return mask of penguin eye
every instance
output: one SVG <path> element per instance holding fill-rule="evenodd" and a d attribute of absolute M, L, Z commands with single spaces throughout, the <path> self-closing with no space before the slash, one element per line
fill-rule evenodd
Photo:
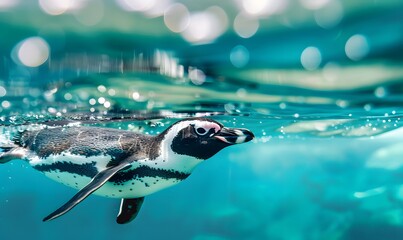
<path fill-rule="evenodd" d="M 204 128 L 200 127 L 198 128 L 195 129 L 195 130 L 198 135 L 205 135 L 207 132 Z"/>

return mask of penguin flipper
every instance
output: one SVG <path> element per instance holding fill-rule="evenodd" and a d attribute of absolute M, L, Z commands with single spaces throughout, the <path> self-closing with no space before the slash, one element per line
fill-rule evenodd
<path fill-rule="evenodd" d="M 130 222 L 134 219 L 135 219 L 138 214 L 144 200 L 144 197 L 139 198 L 126 199 L 124 197 L 121 201 L 120 210 L 117 217 L 116 222 L 119 224 L 125 224 Z"/>
<path fill-rule="evenodd" d="M 119 171 L 130 165 L 132 163 L 129 161 L 122 161 L 121 163 L 115 166 L 112 166 L 100 172 L 92 179 L 90 183 L 83 188 L 66 203 L 59 208 L 55 211 L 43 219 L 43 221 L 49 221 L 61 216 L 66 213 L 82 201 L 92 193 L 98 189 L 110 179 L 115 174 Z"/>
<path fill-rule="evenodd" d="M 21 147 L 9 146 L 1 146 L 0 149 L 2 150 L 0 153 L 0 163 L 6 163 L 14 159 L 24 159 L 24 158 L 27 154 L 27 150 Z"/>

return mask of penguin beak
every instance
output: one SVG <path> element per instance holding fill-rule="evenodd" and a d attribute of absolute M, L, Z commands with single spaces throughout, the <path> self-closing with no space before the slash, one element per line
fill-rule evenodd
<path fill-rule="evenodd" d="M 228 128 L 224 127 L 213 137 L 221 141 L 231 145 L 243 143 L 251 141 L 254 137 L 254 134 L 250 131 L 246 129 L 240 128 Z"/>

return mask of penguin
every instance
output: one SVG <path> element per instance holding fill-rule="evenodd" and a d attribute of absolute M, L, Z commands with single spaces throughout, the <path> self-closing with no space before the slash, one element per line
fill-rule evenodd
<path fill-rule="evenodd" d="M 3 151 L 0 155 L 0 163 L 5 163 L 15 159 L 26 160 L 35 169 L 41 172 L 51 179 L 79 190 L 72 198 L 59 208 L 44 218 L 43 221 L 49 221 L 61 216 L 69 211 L 91 194 L 121 199 L 120 209 L 116 219 L 117 224 L 123 224 L 131 222 L 137 215 L 146 196 L 177 184 L 189 177 L 196 166 L 215 155 L 219 151 L 229 146 L 249 142 L 255 137 L 250 130 L 239 128 L 227 128 L 215 120 L 204 118 L 189 118 L 178 121 L 158 135 L 147 135 L 124 130 L 108 128 L 78 126 L 45 128 L 40 130 L 19 132 L 13 139 L 14 146 L 2 147 Z"/>

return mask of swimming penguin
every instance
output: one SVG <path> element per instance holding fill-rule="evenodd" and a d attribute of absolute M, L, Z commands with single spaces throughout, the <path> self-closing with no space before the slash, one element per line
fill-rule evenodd
<path fill-rule="evenodd" d="M 46 128 L 41 130 L 20 132 L 14 139 L 15 146 L 4 147 L 0 157 L 0 163 L 5 163 L 13 159 L 20 159 L 27 160 L 32 167 L 54 180 L 80 190 L 70 200 L 55 211 L 42 220 L 48 221 L 56 218 L 66 213 L 82 201 L 92 193 L 108 197 L 121 199 L 120 210 L 117 217 L 117 223 L 121 224 L 130 222 L 137 216 L 145 196 L 174 185 L 186 179 L 198 164 L 211 157 L 225 147 L 250 141 L 254 138 L 253 133 L 246 129 L 225 127 L 220 123 L 210 119 L 200 118 L 190 118 L 176 122 L 160 134 L 155 136 L 139 134 L 128 131 L 107 128 L 91 127 L 64 127 Z"/>

